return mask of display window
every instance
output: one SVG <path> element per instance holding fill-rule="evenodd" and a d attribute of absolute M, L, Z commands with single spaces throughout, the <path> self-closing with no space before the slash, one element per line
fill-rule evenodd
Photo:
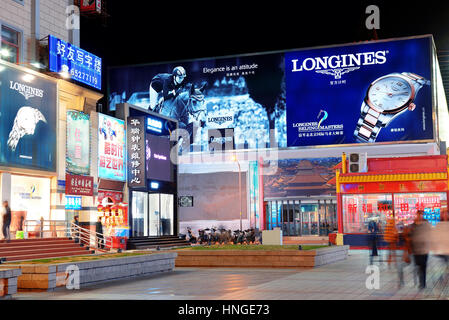
<path fill-rule="evenodd" d="M 372 220 L 379 222 L 381 227 L 386 226 L 386 218 L 393 215 L 393 207 L 392 209 L 393 198 L 391 194 L 373 194 L 371 195 L 343 195 L 343 210 L 344 232 L 353 234 L 368 233 L 368 223 Z"/>
<path fill-rule="evenodd" d="M 413 223 L 416 217 L 418 209 L 424 211 L 424 217 L 431 225 L 436 226 L 440 220 L 440 215 L 441 209 L 447 209 L 447 197 L 446 193 L 408 193 L 406 194 L 382 194 L 348 195 L 343 195 L 343 213 L 344 233 L 349 234 L 355 234 L 368 233 L 368 223 L 372 220 L 379 222 L 381 230 L 385 227 L 387 218 L 394 218 L 397 228 L 400 229 Z"/>
<path fill-rule="evenodd" d="M 421 193 L 417 194 L 394 194 L 395 204 L 395 216 L 396 224 L 406 226 L 411 224 L 414 222 L 418 210 L 424 211 L 424 217 L 431 225 L 436 226 L 440 220 L 440 214 L 441 208 L 447 208 L 447 197 L 446 193 Z"/>

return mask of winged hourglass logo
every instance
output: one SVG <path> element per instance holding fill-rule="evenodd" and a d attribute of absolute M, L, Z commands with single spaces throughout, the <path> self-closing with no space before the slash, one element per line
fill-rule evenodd
<path fill-rule="evenodd" d="M 339 68 L 335 69 L 319 70 L 315 70 L 315 72 L 334 76 L 336 80 L 341 79 L 344 74 L 360 69 L 360 67 L 352 67 L 348 68 Z"/>

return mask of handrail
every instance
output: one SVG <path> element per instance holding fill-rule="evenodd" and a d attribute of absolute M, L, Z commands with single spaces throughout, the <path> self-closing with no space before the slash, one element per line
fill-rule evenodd
<path fill-rule="evenodd" d="M 52 236 L 57 237 L 62 233 L 67 237 L 71 237 L 78 241 L 81 244 L 86 244 L 90 247 L 98 251 L 105 252 L 113 249 L 113 242 L 112 237 L 106 236 L 104 234 L 84 228 L 72 222 L 68 222 L 64 220 L 42 220 L 24 220 L 23 225 L 23 230 L 27 232 L 37 232 L 40 238 L 45 238 L 45 232 L 51 232 Z M 99 243 L 101 241 L 104 247 L 105 248 L 100 248 Z M 30 229 L 34 226 L 34 230 Z"/>

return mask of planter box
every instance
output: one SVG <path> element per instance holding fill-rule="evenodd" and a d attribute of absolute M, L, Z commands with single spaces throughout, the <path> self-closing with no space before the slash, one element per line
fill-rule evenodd
<path fill-rule="evenodd" d="M 339 246 L 337 247 L 331 247 L 314 250 L 301 251 L 291 250 L 276 251 L 242 250 L 181 250 L 177 251 L 178 255 L 175 264 L 176 267 L 241 267 L 239 268 L 251 267 L 280 268 L 291 267 L 295 268 L 300 267 L 311 268 L 347 259 L 349 246 Z"/>
<path fill-rule="evenodd" d="M 0 300 L 5 299 L 11 299 L 13 294 L 17 293 L 17 289 L 18 277 L 21 273 L 21 269 L 19 268 L 8 268 L 0 267 Z"/>
<path fill-rule="evenodd" d="M 20 268 L 22 274 L 18 277 L 17 284 L 17 290 L 20 292 L 45 291 L 51 291 L 58 287 L 62 287 L 70 284 L 74 285 L 78 283 L 70 279 L 79 275 L 79 288 L 94 284 L 129 278 L 138 277 L 173 271 L 175 266 L 175 259 L 178 254 L 174 253 L 160 253 L 119 258 L 55 264 L 40 264 L 42 265 L 19 264 L 14 266 Z"/>

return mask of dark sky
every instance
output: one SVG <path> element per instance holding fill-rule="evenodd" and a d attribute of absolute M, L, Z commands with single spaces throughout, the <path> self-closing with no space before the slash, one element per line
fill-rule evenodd
<path fill-rule="evenodd" d="M 103 58 L 104 67 L 111 66 L 182 60 L 292 49 L 316 46 L 339 44 L 370 40 L 374 39 L 374 33 L 366 29 L 365 21 L 368 16 L 364 11 L 369 4 L 376 4 L 380 10 L 380 28 L 377 32 L 378 39 L 428 34 L 434 34 L 436 46 L 440 54 L 445 50 L 449 50 L 449 1 L 422 1 L 418 2 L 404 1 L 306 1 L 286 1 L 276 0 L 265 2 L 243 1 L 190 1 L 181 5 L 171 1 L 158 1 L 154 7 L 155 1 L 116 1 L 106 0 L 107 19 L 81 18 L 81 47 Z M 106 92 L 106 82 L 102 91 Z M 106 69 L 103 78 L 107 77 Z"/>

